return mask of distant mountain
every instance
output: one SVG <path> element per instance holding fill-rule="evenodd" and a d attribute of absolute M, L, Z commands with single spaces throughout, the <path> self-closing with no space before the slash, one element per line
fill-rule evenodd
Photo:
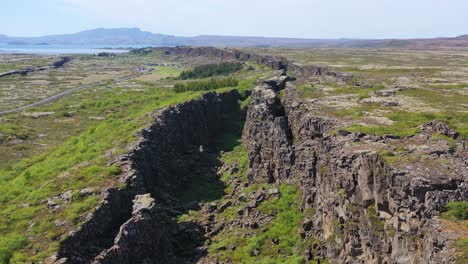
<path fill-rule="evenodd" d="M 42 43 L 66 45 L 136 45 L 140 44 L 145 45 L 156 45 L 163 42 L 168 42 L 175 37 L 174 36 L 158 34 L 142 31 L 137 28 L 130 28 L 108 29 L 98 28 L 100 29 L 87 30 L 73 34 L 57 35 L 51 35 L 39 37 L 13 37 L 6 39 L 7 43 L 14 44 L 35 44 Z M 0 41 L 2 40 L 0 36 Z"/>
<path fill-rule="evenodd" d="M 39 44 L 43 45 L 48 44 L 71 45 L 127 45 L 194 46 L 223 46 L 246 47 L 304 47 L 327 48 L 406 48 L 411 49 L 468 48 L 468 34 L 454 38 L 416 39 L 401 40 L 385 39 L 376 40 L 368 39 L 316 39 L 282 38 L 257 37 L 204 35 L 193 37 L 181 37 L 169 35 L 159 34 L 143 31 L 137 28 L 123 28 L 111 29 L 97 28 L 99 29 L 88 30 L 72 34 L 58 35 L 53 35 L 38 37 L 9 37 L 4 35 L 0 35 L 0 43 L 7 44 L 20 44 L 24 45 Z"/>

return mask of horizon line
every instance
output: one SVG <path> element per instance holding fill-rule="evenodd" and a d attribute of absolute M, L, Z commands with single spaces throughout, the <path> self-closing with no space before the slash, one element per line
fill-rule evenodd
<path fill-rule="evenodd" d="M 178 35 L 163 33 L 156 33 L 151 31 L 143 30 L 138 27 L 118 27 L 112 28 L 100 27 L 95 28 L 82 30 L 71 33 L 59 33 L 42 35 L 28 36 L 14 36 L 3 34 L 0 31 L 0 36 L 3 36 L 11 38 L 38 38 L 51 36 L 55 36 L 72 35 L 82 33 L 87 31 L 102 30 L 129 30 L 134 29 L 144 32 L 154 34 L 164 35 L 174 37 L 186 38 L 207 37 L 234 37 L 245 38 L 286 39 L 311 40 L 416 40 L 435 39 L 452 38 L 456 38 L 468 35 L 468 34 L 462 34 L 454 36 L 447 36 L 425 37 L 412 37 L 408 38 L 398 37 L 371 38 L 367 37 L 346 37 L 332 38 L 292 37 L 271 36 L 251 35 L 227 35 L 209 34 L 187 35 Z"/>

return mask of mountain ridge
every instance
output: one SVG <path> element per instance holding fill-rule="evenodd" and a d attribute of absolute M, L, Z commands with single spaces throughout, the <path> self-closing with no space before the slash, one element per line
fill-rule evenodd
<path fill-rule="evenodd" d="M 468 48 L 468 35 L 461 35 L 453 38 L 449 37 L 445 37 L 426 39 L 355 39 L 351 38 L 329 39 L 319 39 L 297 38 L 250 36 L 232 36 L 210 35 L 201 35 L 190 37 L 185 37 L 166 34 L 153 33 L 136 28 L 98 28 L 70 34 L 63 34 L 49 35 L 37 37 L 11 37 L 0 34 L 0 44 L 29 45 L 39 44 L 76 45 L 147 45 L 170 46 L 228 46 L 251 47 L 303 47 L 326 48 L 386 48 L 391 47 L 418 48 L 440 48 L 444 47 L 459 48 Z"/>

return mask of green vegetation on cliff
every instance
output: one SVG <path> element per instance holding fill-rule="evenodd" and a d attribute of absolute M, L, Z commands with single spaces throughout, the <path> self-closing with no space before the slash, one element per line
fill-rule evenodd
<path fill-rule="evenodd" d="M 209 253 L 221 260 L 229 260 L 235 263 L 306 263 L 301 255 L 303 248 L 303 242 L 299 234 L 300 224 L 304 218 L 304 213 L 300 212 L 299 208 L 300 194 L 295 186 L 291 185 L 282 185 L 279 189 L 280 193 L 278 197 L 266 201 L 259 205 L 258 210 L 261 212 L 273 217 L 273 220 L 264 227 L 263 230 L 255 229 L 252 233 L 241 228 L 237 228 L 226 230 L 214 237 L 212 243 L 209 247 Z M 218 250 L 221 248 L 227 248 L 227 250 Z"/>
<path fill-rule="evenodd" d="M 457 240 L 455 244 L 459 252 L 457 254 L 457 259 L 455 263 L 456 264 L 463 264 L 468 263 L 468 238 L 461 238 Z"/>
<path fill-rule="evenodd" d="M 40 262 L 57 250 L 58 243 L 67 236 L 69 231 L 76 229 L 76 225 L 82 222 L 85 214 L 95 208 L 99 199 L 99 192 L 107 187 L 118 185 L 116 176 L 121 172 L 117 166 L 109 165 L 111 160 L 126 152 L 128 145 L 136 139 L 135 135 L 153 119 L 148 113 L 164 107 L 199 97 L 203 92 L 192 92 L 176 93 L 171 90 L 146 83 L 140 83 L 140 87 L 145 89 L 137 92 L 133 90 L 115 87 L 111 89 L 105 88 L 87 92 L 86 98 L 94 100 L 83 100 L 72 115 L 79 116 L 81 112 L 99 113 L 104 119 L 90 125 L 85 131 L 69 138 L 63 143 L 39 155 L 23 159 L 19 162 L 0 170 L 0 232 L 0 263 L 17 262 L 21 263 L 30 261 Z M 76 102 L 69 98 L 63 101 L 50 104 L 39 109 L 52 109 L 57 112 L 65 111 Z M 236 88 L 242 91 L 252 86 L 253 80 L 242 80 Z M 86 197 L 80 194 L 80 190 L 91 187 L 96 191 Z M 225 91 L 230 88 L 217 90 Z M 11 128 L 1 127 L 6 130 Z"/>
<path fill-rule="evenodd" d="M 468 202 L 450 202 L 445 206 L 447 210 L 447 211 L 442 214 L 442 217 L 446 219 L 454 221 L 459 220 L 468 220 Z"/>

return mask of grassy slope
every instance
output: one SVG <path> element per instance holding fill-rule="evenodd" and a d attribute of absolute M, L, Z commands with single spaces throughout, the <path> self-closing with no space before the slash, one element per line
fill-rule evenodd
<path fill-rule="evenodd" d="M 116 185 L 116 177 L 120 172 L 118 167 L 108 165 L 113 158 L 125 152 L 128 145 L 135 140 L 135 134 L 151 121 L 148 113 L 167 106 L 199 97 L 203 92 L 174 93 L 171 89 L 161 88 L 153 84 L 140 82 L 136 84 L 138 91 L 130 89 L 116 87 L 112 84 L 82 94 L 79 105 L 72 115 L 83 119 L 97 115 L 106 118 L 98 122 L 91 122 L 79 129 L 65 128 L 64 134 L 74 136 L 62 138 L 56 142 L 55 146 L 37 155 L 30 153 L 31 157 L 23 159 L 0 170 L 0 250 L 0 263 L 34 261 L 40 261 L 55 251 L 60 240 L 82 220 L 84 215 L 98 204 L 98 194 L 83 198 L 78 194 L 80 189 L 93 187 L 97 190 Z M 71 204 L 53 214 L 46 206 L 47 199 L 67 191 L 73 191 Z M 75 98 L 70 98 L 33 110 L 61 112 L 68 113 L 69 106 L 76 105 Z M 244 90 L 252 87 L 256 76 L 249 76 L 239 82 L 237 89 Z M 18 126 L 25 126 L 20 120 L 16 120 Z M 62 133 L 54 128 L 57 137 Z M 229 90 L 233 88 L 222 88 L 217 91 Z M 52 117 L 50 123 L 57 122 Z M 69 116 L 63 116 L 66 120 Z"/>

